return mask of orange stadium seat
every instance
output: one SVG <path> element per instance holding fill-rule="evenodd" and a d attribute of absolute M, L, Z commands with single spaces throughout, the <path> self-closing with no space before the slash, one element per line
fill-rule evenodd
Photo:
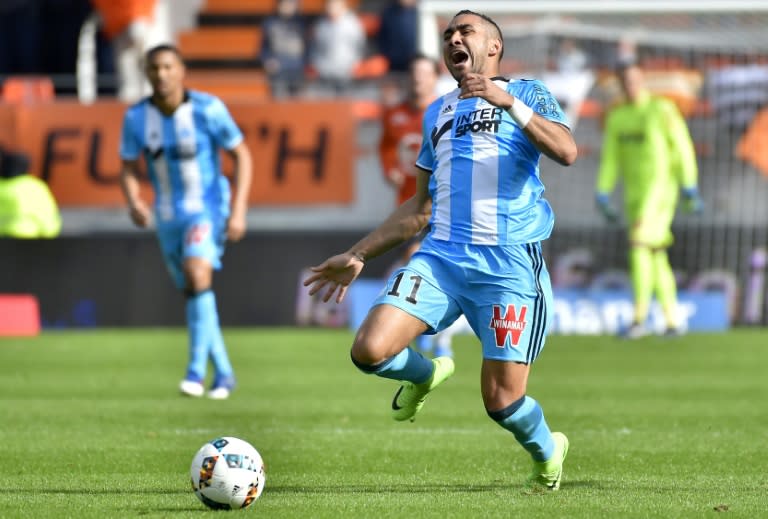
<path fill-rule="evenodd" d="M 319 14 L 323 12 L 326 0 L 301 0 L 300 4 L 300 8 L 303 13 L 310 14 Z M 359 0 L 347 0 L 347 4 L 351 9 L 356 10 L 358 9 L 360 2 Z"/>
<path fill-rule="evenodd" d="M 364 59 L 356 65 L 353 71 L 353 76 L 357 79 L 370 79 L 379 78 L 385 75 L 389 69 L 389 63 L 386 57 L 377 54 Z"/>
<path fill-rule="evenodd" d="M 276 11 L 277 0 L 207 0 L 202 11 L 204 14 L 215 14 L 219 15 L 232 14 L 241 14 L 264 15 L 271 14 Z M 318 14 L 324 11 L 325 0 L 301 0 L 300 5 L 301 12 L 308 14 Z M 347 0 L 348 5 L 355 10 L 359 7 L 360 0 Z"/>
<path fill-rule="evenodd" d="M 20 104 L 50 101 L 54 99 L 55 93 L 53 82 L 49 77 L 11 76 L 6 79 L 2 85 L 2 100 L 7 103 Z"/>
<path fill-rule="evenodd" d="M 380 29 L 381 23 L 381 19 L 379 13 L 358 13 L 358 17 L 362 24 L 365 31 L 367 37 L 371 38 L 375 37 L 378 33 Z"/>
<path fill-rule="evenodd" d="M 225 26 L 223 27 L 202 27 L 188 31 L 184 31 L 179 34 L 179 49 L 184 57 L 189 60 L 220 59 L 256 59 L 260 53 L 261 39 L 261 33 L 259 27 L 249 26 L 236 27 Z"/>
<path fill-rule="evenodd" d="M 300 4 L 300 8 L 302 12 L 310 14 L 316 14 L 324 12 L 325 0 L 302 0 Z"/>
<path fill-rule="evenodd" d="M 269 98 L 271 93 L 268 81 L 264 73 L 258 70 L 249 70 L 237 69 L 227 70 L 216 69 L 218 70 L 192 70 L 188 71 L 185 82 L 187 86 L 193 89 L 204 91 L 220 97 L 226 101 L 238 100 L 243 101 L 264 100 Z"/>
<path fill-rule="evenodd" d="M 260 14 L 265 15 L 275 12 L 277 0 L 206 0 L 202 13 L 211 14 Z"/>

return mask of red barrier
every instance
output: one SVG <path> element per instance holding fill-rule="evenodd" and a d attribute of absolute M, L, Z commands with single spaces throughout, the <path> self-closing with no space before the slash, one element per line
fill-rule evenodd
<path fill-rule="evenodd" d="M 34 336 L 39 334 L 41 328 L 39 307 L 37 297 L 27 294 L 0 294 L 0 336 Z"/>

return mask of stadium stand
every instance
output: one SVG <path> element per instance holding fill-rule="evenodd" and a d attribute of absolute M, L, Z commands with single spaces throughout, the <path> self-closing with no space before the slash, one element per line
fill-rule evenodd
<path fill-rule="evenodd" d="M 276 8 L 276 0 L 206 0 L 205 6 L 201 12 L 202 17 L 225 17 L 239 18 L 243 16 L 251 16 L 262 17 L 274 12 Z M 302 0 L 300 7 L 302 12 L 306 15 L 311 16 L 315 16 L 321 13 L 324 8 L 325 0 Z M 348 5 L 353 8 L 357 9 L 360 4 L 360 0 L 349 0 Z"/>
<path fill-rule="evenodd" d="M 177 36 L 179 47 L 186 60 L 188 69 L 188 83 L 190 87 L 208 91 L 223 98 L 261 100 L 270 98 L 270 87 L 260 59 L 262 35 L 261 28 L 262 21 L 276 9 L 276 0 L 206 0 L 198 14 L 196 27 L 179 32 Z M 372 42 L 369 46 L 370 52 L 354 71 L 355 80 L 362 83 L 375 82 L 388 73 L 388 64 Z M 357 11 L 370 42 L 374 41 L 380 24 L 378 13 L 372 10 Z M 300 4 L 301 12 L 310 23 L 323 13 L 324 0 L 302 0 Z M 377 117 L 378 111 L 370 101 L 361 100 L 355 111 L 366 120 Z M 347 3 L 356 10 L 361 7 L 361 0 L 351 0 Z"/>
<path fill-rule="evenodd" d="M 221 70 L 190 70 L 187 75 L 186 82 L 190 88 L 205 91 L 229 100 L 261 100 L 268 99 L 270 95 L 270 86 L 264 73 L 257 69 L 249 70 L 243 69 Z"/>
<path fill-rule="evenodd" d="M 182 53 L 188 61 L 193 63 L 202 61 L 213 60 L 219 62 L 215 65 L 220 65 L 224 62 L 239 61 L 244 61 L 252 65 L 260 52 L 261 34 L 260 29 L 256 26 L 236 26 L 208 27 L 204 26 L 188 31 L 184 31 L 178 35 L 179 47 Z"/>
<path fill-rule="evenodd" d="M 260 25 L 264 19 L 275 11 L 277 0 L 206 0 L 197 17 L 197 27 L 178 33 L 179 47 L 186 60 L 190 75 L 190 85 L 208 89 L 213 93 L 227 97 L 230 93 L 237 96 L 250 95 L 260 96 L 268 95 L 268 85 L 265 80 L 260 59 L 261 32 Z M 375 80 L 385 75 L 389 69 L 386 60 L 370 45 L 371 51 L 355 70 L 355 79 L 360 81 Z M 300 4 L 301 13 L 311 22 L 323 13 L 325 0 L 302 0 Z M 379 29 L 378 13 L 370 11 L 358 12 L 368 38 L 371 42 Z M 360 0 L 349 0 L 348 5 L 356 10 L 361 6 Z"/>

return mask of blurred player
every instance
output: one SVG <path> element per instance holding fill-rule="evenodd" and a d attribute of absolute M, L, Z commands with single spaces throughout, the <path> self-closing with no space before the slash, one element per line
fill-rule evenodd
<path fill-rule="evenodd" d="M 387 181 L 398 193 L 398 206 L 416 193 L 416 179 L 417 173 L 415 163 L 421 144 L 421 127 L 424 110 L 436 99 L 436 86 L 440 71 L 437 61 L 423 55 L 418 55 L 411 60 L 408 72 L 407 98 L 401 103 L 384 111 L 382 119 L 383 131 L 379 149 L 383 172 Z"/>
<path fill-rule="evenodd" d="M 624 187 L 625 214 L 628 228 L 630 273 L 634 296 L 634 318 L 630 326 L 621 332 L 626 338 L 637 338 L 647 334 L 645 325 L 654 293 L 666 319 L 666 335 L 676 335 L 682 332 L 677 313 L 676 281 L 667 254 L 667 248 L 673 243 L 671 228 L 679 193 L 682 188 L 685 211 L 698 213 L 703 207 L 697 188 L 698 172 L 694 147 L 685 121 L 673 101 L 651 95 L 645 86 L 642 70 L 632 62 L 619 66 L 618 75 L 625 98 L 623 103 L 614 107 L 607 115 L 600 168 L 597 179 L 596 204 L 607 221 L 615 221 L 619 218 L 610 203 L 610 196 L 621 174 Z"/>
<path fill-rule="evenodd" d="M 543 348 L 552 313 L 552 292 L 539 241 L 549 237 L 555 217 L 543 194 L 538 165 L 541 152 L 564 166 L 575 162 L 577 150 L 561 108 L 541 81 L 532 80 L 507 80 L 499 76 L 499 63 L 503 53 L 503 38 L 497 24 L 485 16 L 465 9 L 455 15 L 443 34 L 443 59 L 460 87 L 431 103 L 424 116 L 422 148 L 417 161 L 417 193 L 393 212 L 386 221 L 345 252 L 323 261 L 305 281 L 312 293 L 323 292 L 326 299 L 342 300 L 350 283 L 356 279 L 368 261 L 419 233 L 429 222 L 429 232 L 407 265 L 393 273 L 356 335 L 351 351 L 353 363 L 363 372 L 403 382 L 391 402 L 394 420 L 414 420 L 428 394 L 454 373 L 452 358 L 427 359 L 408 346 L 420 333 L 442 331 L 464 314 L 482 345 L 481 393 L 488 416 L 510 432 L 533 458 L 532 486 L 558 490 L 569 442 L 563 433 L 551 433 L 538 402 L 525 394 L 530 367 Z"/>
<path fill-rule="evenodd" d="M 192 396 L 203 396 L 208 357 L 213 363 L 214 375 L 208 397 L 216 399 L 227 399 L 236 381 L 222 336 L 212 284 L 212 271 L 220 268 L 225 240 L 238 241 L 245 235 L 247 200 L 251 181 L 251 157 L 240 132 L 223 103 L 217 97 L 183 88 L 185 68 L 180 52 L 174 46 L 162 45 L 148 51 L 146 57 L 146 75 L 152 87 L 152 95 L 129 108 L 124 117 L 120 154 L 123 161 L 121 183 L 133 222 L 140 227 L 148 227 L 153 219 L 164 259 L 175 284 L 186 295 L 186 317 L 189 336 L 189 362 L 186 375 L 180 386 L 181 393 Z M 222 148 L 230 152 L 235 162 L 236 193 L 230 205 L 230 186 L 220 169 L 219 152 Z M 139 157 L 144 157 L 154 192 L 154 211 L 140 198 Z"/>
<path fill-rule="evenodd" d="M 411 59 L 408 68 L 407 97 L 402 102 L 385 110 L 382 117 L 383 132 L 379 148 L 382 170 L 387 181 L 397 192 L 397 204 L 399 205 L 415 194 L 417 171 L 415 164 L 421 145 L 421 130 L 424 111 L 436 97 L 436 86 L 440 71 L 438 62 L 424 55 L 418 54 Z M 433 336 L 424 335 L 417 338 L 415 342 L 419 349 L 426 352 L 433 350 Z M 414 239 L 405 249 L 401 262 L 405 265 L 419 246 L 421 239 Z M 435 355 L 452 355 L 451 348 L 441 348 L 434 350 Z M 445 346 L 446 342 L 442 341 L 440 345 Z M 450 347 L 450 338 L 447 343 Z"/>

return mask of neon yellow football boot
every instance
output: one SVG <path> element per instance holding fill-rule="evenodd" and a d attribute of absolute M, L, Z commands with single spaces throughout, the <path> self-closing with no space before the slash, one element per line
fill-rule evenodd
<path fill-rule="evenodd" d="M 567 437 L 561 432 L 553 432 L 552 435 L 555 446 L 553 454 L 549 460 L 542 462 L 535 462 L 532 473 L 528 480 L 528 484 L 535 489 L 536 487 L 550 491 L 556 491 L 559 489 L 563 471 L 563 464 L 567 455 L 569 447 L 569 442 Z"/>
<path fill-rule="evenodd" d="M 422 407 L 428 394 L 446 380 L 454 373 L 455 367 L 453 360 L 449 357 L 444 356 L 433 359 L 434 369 L 432 376 L 426 381 L 420 384 L 404 381 L 402 386 L 398 390 L 393 399 L 392 406 L 393 418 L 398 421 L 404 421 L 409 420 L 413 423 L 416 415 Z"/>

